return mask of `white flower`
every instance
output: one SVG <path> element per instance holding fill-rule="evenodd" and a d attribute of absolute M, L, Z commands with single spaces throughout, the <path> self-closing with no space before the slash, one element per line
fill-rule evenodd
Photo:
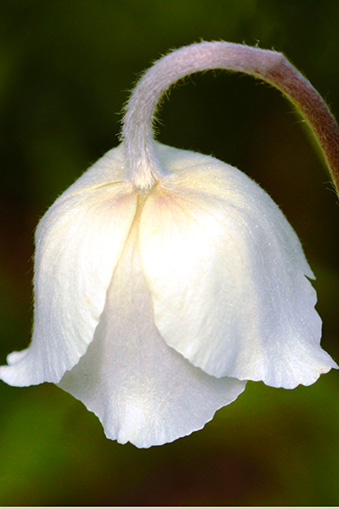
<path fill-rule="evenodd" d="M 152 186 L 137 186 L 127 173 L 126 142 L 120 146 L 110 151 L 59 197 L 40 222 L 37 229 L 34 284 L 35 298 L 35 316 L 32 342 L 28 349 L 8 355 L 8 365 L 0 368 L 0 379 L 16 387 L 52 381 L 82 401 L 102 421 L 107 437 L 123 443 L 129 441 L 140 447 L 163 444 L 202 428 L 213 416 L 216 410 L 232 402 L 244 389 L 247 380 L 261 380 L 274 387 L 294 388 L 299 384 L 308 385 L 337 365 L 320 346 L 321 321 L 315 309 L 316 295 L 308 279 L 313 277 L 297 237 L 280 210 L 259 186 L 238 170 L 211 157 L 169 147 L 153 142 L 153 155 L 164 170 Z"/>

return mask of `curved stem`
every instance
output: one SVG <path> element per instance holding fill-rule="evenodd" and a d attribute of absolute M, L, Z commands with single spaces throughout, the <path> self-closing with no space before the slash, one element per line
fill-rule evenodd
<path fill-rule="evenodd" d="M 151 188 L 167 171 L 162 167 L 156 154 L 153 132 L 153 122 L 157 106 L 162 96 L 170 86 L 182 78 L 196 72 L 218 68 L 233 71 L 240 71 L 264 80 L 278 89 L 293 103 L 309 125 L 322 150 L 338 194 L 339 194 L 339 128 L 323 99 L 310 83 L 289 62 L 281 53 L 229 42 L 203 42 L 190 45 L 174 51 L 161 58 L 144 74 L 136 86 L 128 102 L 123 122 L 122 137 L 125 147 L 128 176 L 136 188 L 145 190 Z"/>

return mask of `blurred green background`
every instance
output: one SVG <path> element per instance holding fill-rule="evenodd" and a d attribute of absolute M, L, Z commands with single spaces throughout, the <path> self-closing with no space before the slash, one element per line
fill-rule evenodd
<path fill-rule="evenodd" d="M 339 2 L 335 0 L 148 0 L 71 0 L 2 0 L 0 7 L 0 121 L 1 125 L 0 256 L 1 284 L 0 303 L 1 365 L 10 351 L 24 349 L 30 341 L 32 314 L 31 283 L 34 227 L 49 205 L 92 163 L 117 143 L 121 108 L 138 73 L 167 50 L 197 41 L 222 39 L 281 50 L 307 75 L 339 117 L 339 89 L 338 40 Z M 50 383 L 19 390 L 0 383 L 0 505 L 339 505 L 339 435 L 338 373 L 332 371 L 310 387 L 300 387 L 292 391 L 269 388 L 260 383 L 248 383 L 246 391 L 235 403 L 217 412 L 214 420 L 201 431 L 170 444 L 141 451 L 129 444 L 122 446 L 105 438 L 100 423 L 82 404 Z M 329 176 L 301 121 L 278 92 L 248 77 L 218 71 L 196 75 L 174 89 L 161 109 L 158 139 L 166 144 L 211 154 L 236 166 L 260 183 L 281 207 L 301 239 L 306 255 L 317 277 L 318 309 L 324 321 L 322 345 L 339 361 L 338 306 L 338 202 L 331 187 Z"/>

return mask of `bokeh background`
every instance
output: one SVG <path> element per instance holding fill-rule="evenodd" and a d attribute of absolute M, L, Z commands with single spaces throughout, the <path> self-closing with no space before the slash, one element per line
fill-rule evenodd
<path fill-rule="evenodd" d="M 25 348 L 30 340 L 32 313 L 33 233 L 36 223 L 56 197 L 107 150 L 117 145 L 121 108 L 138 73 L 167 50 L 197 41 L 222 39 L 281 50 L 311 79 L 339 117 L 339 89 L 338 40 L 339 2 L 335 0 L 143 0 L 2 0 L 0 7 L 0 119 L 1 131 L 0 254 L 1 285 L 0 300 L 0 362 L 5 363 L 7 353 Z M 250 383 L 235 403 L 219 411 L 205 429 L 170 444 L 141 451 L 129 444 L 122 446 L 105 438 L 100 423 L 82 404 L 50 383 L 19 390 L 0 383 L 0 505 L 314 505 L 339 505 L 339 435 L 338 373 L 333 371 L 310 387 L 300 387 L 292 391 L 267 387 L 260 383 Z M 323 347 L 339 361 L 338 300 L 339 265 L 338 260 L 339 206 L 325 167 L 299 117 L 279 93 L 249 77 L 217 71 L 194 76 L 173 90 L 161 109 L 158 139 L 166 144 L 211 154 L 240 168 L 263 186 L 280 206 L 301 238 L 308 259 L 317 277 L 318 309 L 323 319 Z"/>

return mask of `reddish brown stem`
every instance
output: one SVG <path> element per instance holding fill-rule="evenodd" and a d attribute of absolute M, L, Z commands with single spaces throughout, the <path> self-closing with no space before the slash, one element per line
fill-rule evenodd
<path fill-rule="evenodd" d="M 132 94 L 127 106 L 123 124 L 122 137 L 125 144 L 127 174 L 137 189 L 150 189 L 157 180 L 166 173 L 166 169 L 162 168 L 157 156 L 154 144 L 152 124 L 157 106 L 162 96 L 170 86 L 182 78 L 196 72 L 217 68 L 243 72 L 264 80 L 280 90 L 295 106 L 310 127 L 322 150 L 339 197 L 339 127 L 321 96 L 299 71 L 293 67 L 281 53 L 227 42 L 202 42 L 173 51 L 156 62 L 142 77 Z"/>

